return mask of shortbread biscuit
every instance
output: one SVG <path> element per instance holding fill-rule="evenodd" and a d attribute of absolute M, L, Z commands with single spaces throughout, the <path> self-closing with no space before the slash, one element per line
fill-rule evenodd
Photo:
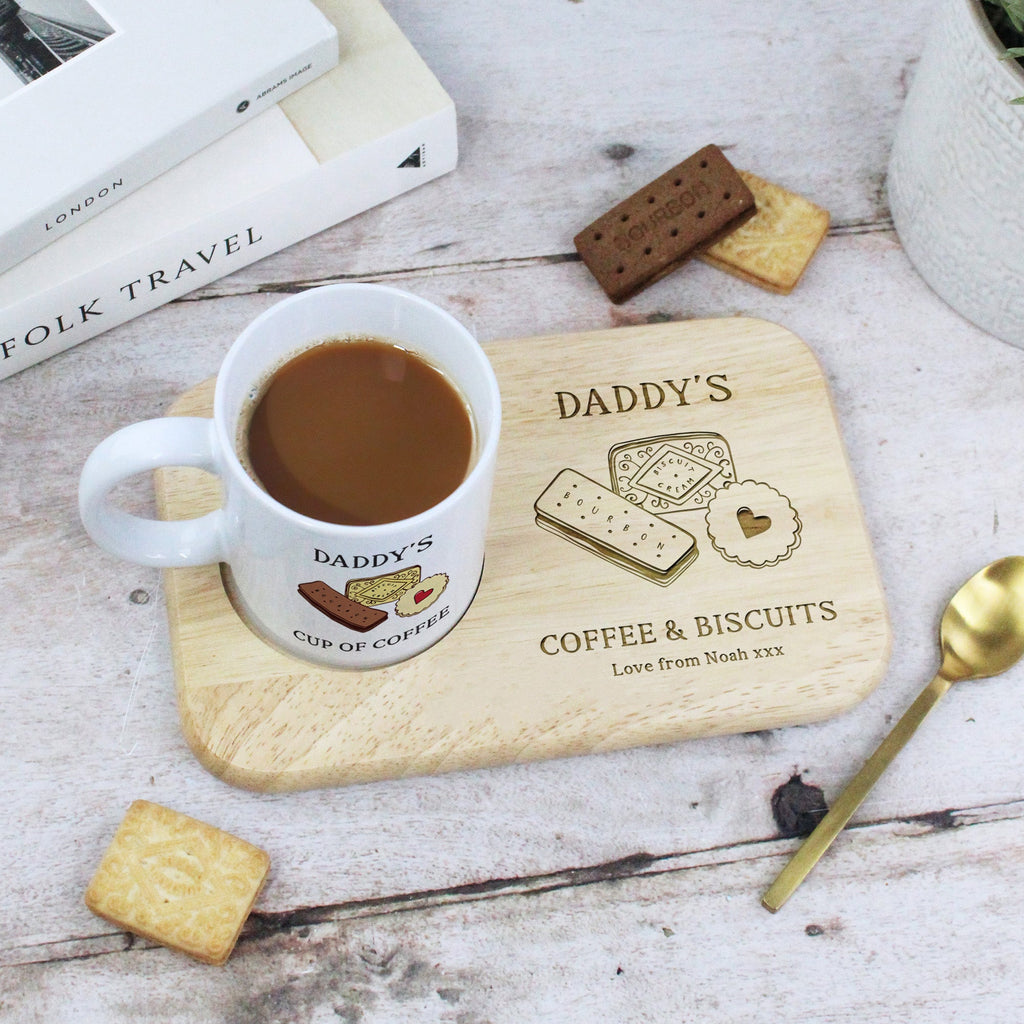
<path fill-rule="evenodd" d="M 613 490 L 648 511 L 673 521 L 672 515 L 682 512 L 703 511 L 718 489 L 736 478 L 732 454 L 724 437 L 714 432 L 687 432 L 658 435 L 615 444 L 608 452 L 609 469 Z"/>
<path fill-rule="evenodd" d="M 705 518 L 712 546 L 726 559 L 740 565 L 758 568 L 772 566 L 790 557 L 800 543 L 802 523 L 789 498 L 767 483 L 746 480 L 741 483 L 732 482 L 719 490 L 708 506 Z"/>
<path fill-rule="evenodd" d="M 219 965 L 227 961 L 269 871 L 269 854 L 227 832 L 144 799 L 132 802 L 85 893 L 85 902 L 91 911 L 132 933 L 186 953 L 203 962 Z"/>
<path fill-rule="evenodd" d="M 322 581 L 312 581 L 298 585 L 298 593 L 314 607 L 335 622 L 358 632 L 366 632 L 374 628 L 388 618 L 387 612 L 377 608 L 372 608 L 351 599 Z"/>
<path fill-rule="evenodd" d="M 536 521 L 538 525 L 616 565 L 659 585 L 667 585 L 677 578 L 697 556 L 696 540 L 689 532 L 650 513 L 575 470 L 562 469 L 535 502 Z"/>
<path fill-rule="evenodd" d="M 375 606 L 396 601 L 408 590 L 421 580 L 421 566 L 412 566 L 394 572 L 373 577 L 348 580 L 344 594 L 350 599 L 366 606 Z"/>
<path fill-rule="evenodd" d="M 444 573 L 438 573 L 418 581 L 415 585 L 408 588 L 399 598 L 396 604 L 395 611 L 397 615 L 404 617 L 412 616 L 426 610 L 438 600 L 448 585 L 449 579 L 448 575 Z"/>
<path fill-rule="evenodd" d="M 585 264 L 614 303 L 621 303 L 675 269 L 699 251 L 755 214 L 755 200 L 750 190 L 718 146 L 708 145 L 609 210 L 574 237 L 574 244 Z"/>
<path fill-rule="evenodd" d="M 739 174 L 754 195 L 757 211 L 754 216 L 701 252 L 698 256 L 708 264 L 775 293 L 790 294 L 828 231 L 830 216 L 828 212 L 800 195 L 743 170 Z"/>

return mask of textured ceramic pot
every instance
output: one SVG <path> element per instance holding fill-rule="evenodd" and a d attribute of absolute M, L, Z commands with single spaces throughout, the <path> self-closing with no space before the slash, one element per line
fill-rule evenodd
<path fill-rule="evenodd" d="M 980 0 L 941 0 L 897 127 L 888 173 L 888 195 L 895 228 L 912 263 L 929 285 L 950 305 L 977 326 L 1013 344 L 1024 347 L 1024 106 L 1010 104 L 1013 98 L 1024 95 L 1024 73 L 1016 62 L 998 59 L 1004 48 L 991 28 Z"/>

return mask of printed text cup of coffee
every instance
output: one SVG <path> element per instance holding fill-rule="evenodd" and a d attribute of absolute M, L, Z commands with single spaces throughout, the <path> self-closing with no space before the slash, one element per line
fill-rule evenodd
<path fill-rule="evenodd" d="M 218 563 L 233 606 L 254 632 L 286 654 L 333 667 L 366 670 L 400 662 L 425 651 L 453 629 L 470 606 L 480 581 L 501 417 L 499 388 L 488 359 L 472 335 L 447 312 L 411 294 L 378 285 L 342 284 L 311 289 L 277 303 L 246 328 L 228 352 L 216 380 L 213 419 L 169 416 L 127 426 L 99 444 L 83 467 L 79 491 L 80 516 L 90 536 L 107 551 L 138 564 L 167 568 Z M 169 522 L 142 518 L 119 507 L 113 493 L 125 478 L 162 467 L 198 467 L 218 476 L 222 485 L 222 507 L 199 518 Z"/>

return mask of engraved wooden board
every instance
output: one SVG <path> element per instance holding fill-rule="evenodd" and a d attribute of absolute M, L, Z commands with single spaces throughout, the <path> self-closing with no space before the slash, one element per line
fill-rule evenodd
<path fill-rule="evenodd" d="M 891 640 L 884 598 L 823 374 L 810 350 L 793 333 L 763 320 L 728 318 L 493 342 L 485 346 L 501 384 L 504 418 L 484 576 L 472 609 L 447 638 L 412 662 L 366 673 L 325 670 L 280 654 L 257 638 L 234 613 L 216 566 L 167 570 L 165 581 L 180 714 L 187 741 L 205 767 L 228 783 L 261 791 L 296 790 L 562 756 L 808 722 L 839 713 L 869 694 L 884 670 Z M 158 505 L 165 519 L 199 515 L 219 503 L 218 482 L 197 470 L 175 469 L 157 472 Z M 209 415 L 212 380 L 183 395 L 170 414 Z M 325 636 L 345 628 L 325 620 Z"/>

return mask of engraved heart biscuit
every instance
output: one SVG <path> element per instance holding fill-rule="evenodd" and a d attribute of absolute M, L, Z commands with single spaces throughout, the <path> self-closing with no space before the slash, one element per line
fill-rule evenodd
<path fill-rule="evenodd" d="M 802 523 L 788 498 L 769 484 L 748 480 L 741 483 L 732 482 L 719 489 L 708 505 L 705 518 L 712 545 L 724 558 L 741 565 L 759 568 L 774 565 L 788 558 L 800 544 Z"/>

